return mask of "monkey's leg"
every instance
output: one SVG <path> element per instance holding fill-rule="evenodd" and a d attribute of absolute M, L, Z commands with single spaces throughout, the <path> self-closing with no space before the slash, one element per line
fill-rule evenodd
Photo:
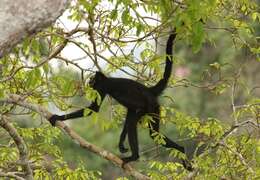
<path fill-rule="evenodd" d="M 127 117 L 126 120 L 128 138 L 129 144 L 132 154 L 131 156 L 123 158 L 121 159 L 124 161 L 123 165 L 131 161 L 134 161 L 138 159 L 139 157 L 138 139 L 137 134 L 137 123 L 139 119 L 140 119 L 142 115 L 140 114 L 136 114 L 135 111 L 128 111 Z"/>
<path fill-rule="evenodd" d="M 159 125 L 160 121 L 159 116 L 160 116 L 159 109 L 157 109 L 153 114 L 153 121 L 149 123 L 150 135 L 152 138 L 153 139 L 156 137 L 152 134 L 155 132 L 158 132 L 159 134 Z M 185 151 L 184 147 L 181 146 L 176 143 L 170 139 L 166 136 L 165 137 L 165 134 L 163 138 L 165 142 L 166 143 L 161 145 L 168 148 L 174 148 L 183 153 L 185 153 Z"/>
<path fill-rule="evenodd" d="M 154 113 L 153 114 L 153 121 L 149 123 L 150 132 L 150 136 L 154 139 L 156 137 L 152 134 L 155 132 L 159 132 L 159 125 L 160 121 L 159 116 L 159 110 Z M 164 138 L 165 144 L 162 144 L 162 146 L 169 148 L 174 148 L 181 152 L 185 154 L 185 150 L 184 147 L 181 146 L 176 143 L 167 137 L 165 136 L 162 138 Z M 187 159 L 181 159 L 183 167 L 189 171 L 192 171 L 193 169 L 192 165 L 191 164 Z"/>
<path fill-rule="evenodd" d="M 125 153 L 129 150 L 126 148 L 125 149 L 124 143 L 127 133 L 127 122 L 125 121 L 122 132 L 121 133 L 119 143 L 119 149 L 121 153 Z"/>

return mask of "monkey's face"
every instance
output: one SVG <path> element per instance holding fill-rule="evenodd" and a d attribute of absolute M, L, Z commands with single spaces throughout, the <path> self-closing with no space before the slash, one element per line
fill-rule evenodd
<path fill-rule="evenodd" d="M 106 77 L 103 73 L 99 72 L 95 72 L 97 73 L 91 77 L 90 78 L 89 82 L 89 86 L 95 89 L 96 89 L 102 85 L 102 83 L 106 78 Z"/>
<path fill-rule="evenodd" d="M 90 77 L 89 84 L 90 87 L 94 88 L 95 84 L 96 84 L 95 81 L 96 77 L 95 79 L 95 75 L 94 75 Z"/>

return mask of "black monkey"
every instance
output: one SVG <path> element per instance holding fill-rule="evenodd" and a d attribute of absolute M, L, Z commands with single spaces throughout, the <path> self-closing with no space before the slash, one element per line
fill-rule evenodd
<path fill-rule="evenodd" d="M 101 103 L 106 95 L 110 95 L 121 104 L 127 108 L 127 113 L 124 125 L 122 132 L 120 136 L 119 145 L 119 149 L 122 154 L 128 151 L 124 146 L 124 140 L 128 134 L 128 140 L 132 155 L 129 157 L 122 158 L 124 164 L 133 161 L 137 160 L 139 157 L 138 141 L 137 132 L 137 124 L 140 118 L 146 114 L 152 115 L 153 119 L 154 120 L 149 123 L 150 135 L 154 140 L 155 136 L 154 133 L 159 131 L 160 115 L 159 104 L 157 98 L 162 92 L 166 87 L 171 74 L 172 68 L 172 49 L 173 43 L 176 37 L 176 33 L 174 30 L 170 35 L 167 42 L 166 51 L 166 62 L 165 71 L 162 79 L 155 85 L 151 87 L 147 87 L 131 79 L 106 77 L 102 72 L 96 72 L 95 76 L 91 78 L 89 83 L 92 88 L 96 90 L 101 95 Z M 60 116 L 58 115 L 53 115 L 49 120 L 54 127 L 56 120 L 63 121 L 69 119 L 76 118 L 84 116 L 84 108 L 75 112 Z M 185 153 L 184 147 L 181 146 L 169 139 L 168 137 L 164 136 L 164 140 L 165 142 L 164 146 L 168 148 L 174 148 L 183 153 Z M 100 107 L 96 99 L 88 108 L 93 111 L 98 112 Z M 183 161 L 184 167 L 188 165 Z M 93 112 L 91 112 L 87 115 L 89 115 Z"/>

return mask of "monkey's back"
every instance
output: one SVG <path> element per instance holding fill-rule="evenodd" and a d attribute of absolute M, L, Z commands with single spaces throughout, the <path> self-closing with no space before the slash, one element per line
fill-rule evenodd
<path fill-rule="evenodd" d="M 124 78 L 109 78 L 109 79 L 106 84 L 108 93 L 121 104 L 130 109 L 148 111 L 149 107 L 148 106 L 152 103 L 156 105 L 158 104 L 157 101 L 157 97 L 154 96 L 151 92 L 149 88 L 142 84 L 133 80 Z"/>

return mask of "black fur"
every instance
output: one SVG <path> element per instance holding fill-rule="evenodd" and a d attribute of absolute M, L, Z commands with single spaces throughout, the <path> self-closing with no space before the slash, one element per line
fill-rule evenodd
<path fill-rule="evenodd" d="M 149 126 L 150 131 L 150 135 L 154 140 L 154 132 L 159 132 L 160 114 L 160 106 L 157 99 L 158 97 L 166 87 L 171 74 L 172 68 L 172 49 L 173 43 L 176 37 L 176 33 L 174 31 L 169 37 L 167 42 L 166 53 L 166 62 L 165 71 L 163 77 L 155 86 L 151 87 L 147 87 L 131 79 L 106 77 L 102 72 L 96 72 L 95 76 L 91 79 L 89 83 L 94 89 L 98 91 L 101 97 L 101 103 L 106 95 L 110 95 L 121 104 L 127 108 L 127 113 L 124 126 L 122 132 L 120 136 L 119 145 L 119 149 L 121 153 L 125 153 L 128 149 L 124 145 L 124 140 L 128 134 L 128 140 L 132 155 L 129 157 L 122 158 L 124 164 L 133 161 L 137 160 L 139 157 L 138 143 L 137 132 L 137 124 L 140 118 L 146 114 L 152 115 L 153 119 Z M 63 116 L 54 115 L 49 119 L 52 125 L 55 125 L 56 120 L 65 121 L 63 120 L 70 119 L 84 116 L 84 109 L 80 110 Z M 181 146 L 164 136 L 164 140 L 165 142 L 164 146 L 168 148 L 174 148 L 183 153 L 185 153 L 184 147 Z M 88 108 L 98 113 L 100 107 L 95 100 Z"/>

